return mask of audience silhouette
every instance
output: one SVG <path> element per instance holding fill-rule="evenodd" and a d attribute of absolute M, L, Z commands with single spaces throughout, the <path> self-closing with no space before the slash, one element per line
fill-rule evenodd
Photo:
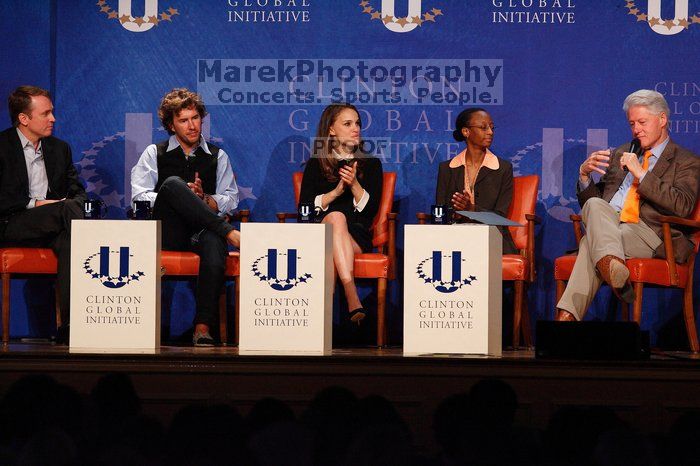
<path fill-rule="evenodd" d="M 27 375 L 9 386 L 0 402 L 0 464 L 11 466 L 55 465 L 59 466 L 86 465 L 109 466 L 123 465 L 190 466 L 200 465 L 291 466 L 437 466 L 486 465 L 603 466 L 624 465 L 655 466 L 700 464 L 700 413 L 688 413 L 679 417 L 667 434 L 645 435 L 632 429 L 618 418 L 612 409 L 601 407 L 565 406 L 554 413 L 544 431 L 517 423 L 519 403 L 515 390 L 501 379 L 484 379 L 473 385 L 468 392 L 454 394 L 443 400 L 435 410 L 432 425 L 438 453 L 429 454 L 414 443 L 411 429 L 390 401 L 378 394 L 360 398 L 344 387 L 330 387 L 320 391 L 298 416 L 290 405 L 278 399 L 261 398 L 243 418 L 232 405 L 221 403 L 203 403 L 184 406 L 175 414 L 168 427 L 143 413 L 141 401 L 128 375 L 115 373 L 101 377 L 87 397 L 45 375 Z"/>

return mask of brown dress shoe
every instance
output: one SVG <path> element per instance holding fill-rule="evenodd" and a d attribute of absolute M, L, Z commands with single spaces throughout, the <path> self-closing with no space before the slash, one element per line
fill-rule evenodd
<path fill-rule="evenodd" d="M 576 317 L 570 312 L 562 309 L 557 309 L 557 315 L 555 320 L 558 321 L 577 321 Z"/>
<path fill-rule="evenodd" d="M 629 271 L 626 266 L 624 260 L 612 255 L 606 255 L 595 264 L 599 274 L 603 281 L 609 285 L 612 289 L 617 298 L 625 302 L 630 303 L 634 301 L 635 297 L 634 291 L 629 281 Z"/>

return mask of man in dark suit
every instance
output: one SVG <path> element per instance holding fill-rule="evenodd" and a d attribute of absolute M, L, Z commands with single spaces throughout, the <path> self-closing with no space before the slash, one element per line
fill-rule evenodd
<path fill-rule="evenodd" d="M 69 319 L 70 291 L 70 228 L 72 219 L 82 218 L 83 202 L 86 198 L 85 190 L 80 182 L 72 160 L 71 149 L 67 143 L 51 136 L 55 120 L 50 94 L 46 90 L 32 86 L 21 86 L 13 91 L 8 98 L 9 111 L 13 126 L 0 133 L 0 246 L 11 246 L 52 247 L 58 258 L 57 286 L 59 290 L 61 315 L 63 326 L 59 331 L 59 338 L 65 339 Z"/>
<path fill-rule="evenodd" d="M 611 154 L 610 150 L 594 151 L 579 168 L 578 198 L 582 208 L 582 218 L 586 228 L 586 235 L 581 241 L 578 255 L 567 287 L 558 304 L 557 320 L 581 320 L 603 280 L 610 285 L 616 295 L 628 303 L 634 301 L 634 292 L 629 282 L 629 271 L 625 265 L 624 258 L 635 257 L 640 258 L 665 257 L 662 227 L 658 219 L 658 215 L 689 216 L 695 206 L 700 186 L 700 158 L 671 141 L 668 131 L 668 104 L 660 93 L 649 90 L 640 90 L 627 97 L 623 105 L 634 138 L 638 140 L 644 153 L 642 157 L 626 151 L 629 145 L 620 146 Z M 683 231 L 671 227 L 676 262 L 685 262 L 694 246 Z M 603 175 L 598 183 L 594 183 L 591 177 L 593 171 Z"/>

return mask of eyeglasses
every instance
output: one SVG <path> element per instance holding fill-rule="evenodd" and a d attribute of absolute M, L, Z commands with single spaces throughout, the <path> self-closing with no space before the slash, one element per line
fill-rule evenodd
<path fill-rule="evenodd" d="M 490 124 L 492 125 L 473 126 L 466 126 L 469 128 L 477 128 L 483 131 L 488 131 L 486 130 L 491 129 L 491 131 L 494 131 L 496 127 L 494 126 L 496 125 Z"/>

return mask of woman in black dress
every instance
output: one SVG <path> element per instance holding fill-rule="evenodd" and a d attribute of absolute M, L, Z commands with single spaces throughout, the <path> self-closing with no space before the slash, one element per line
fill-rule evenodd
<path fill-rule="evenodd" d="M 466 148 L 451 160 L 440 163 L 439 167 L 436 194 L 436 205 L 450 205 L 455 211 L 464 210 L 473 210 L 492 211 L 503 217 L 507 217 L 507 213 L 513 197 L 513 170 L 510 162 L 493 154 L 489 149 L 493 141 L 494 125 L 490 115 L 483 108 L 470 108 L 463 111 L 458 115 L 453 136 L 457 142 L 466 141 Z M 503 254 L 513 254 L 517 252 L 508 228 L 499 227 L 503 240 Z"/>
<path fill-rule="evenodd" d="M 367 311 L 362 307 L 354 281 L 353 270 L 355 254 L 370 251 L 372 247 L 371 225 L 378 210 L 382 192 L 383 174 L 381 162 L 376 158 L 362 152 L 361 121 L 358 111 L 353 105 L 341 103 L 329 105 L 322 113 L 313 145 L 313 153 L 305 167 L 300 196 L 300 203 L 313 203 L 323 223 L 332 224 L 333 254 L 335 269 L 344 289 L 351 321 L 358 324 L 366 317 Z"/>

